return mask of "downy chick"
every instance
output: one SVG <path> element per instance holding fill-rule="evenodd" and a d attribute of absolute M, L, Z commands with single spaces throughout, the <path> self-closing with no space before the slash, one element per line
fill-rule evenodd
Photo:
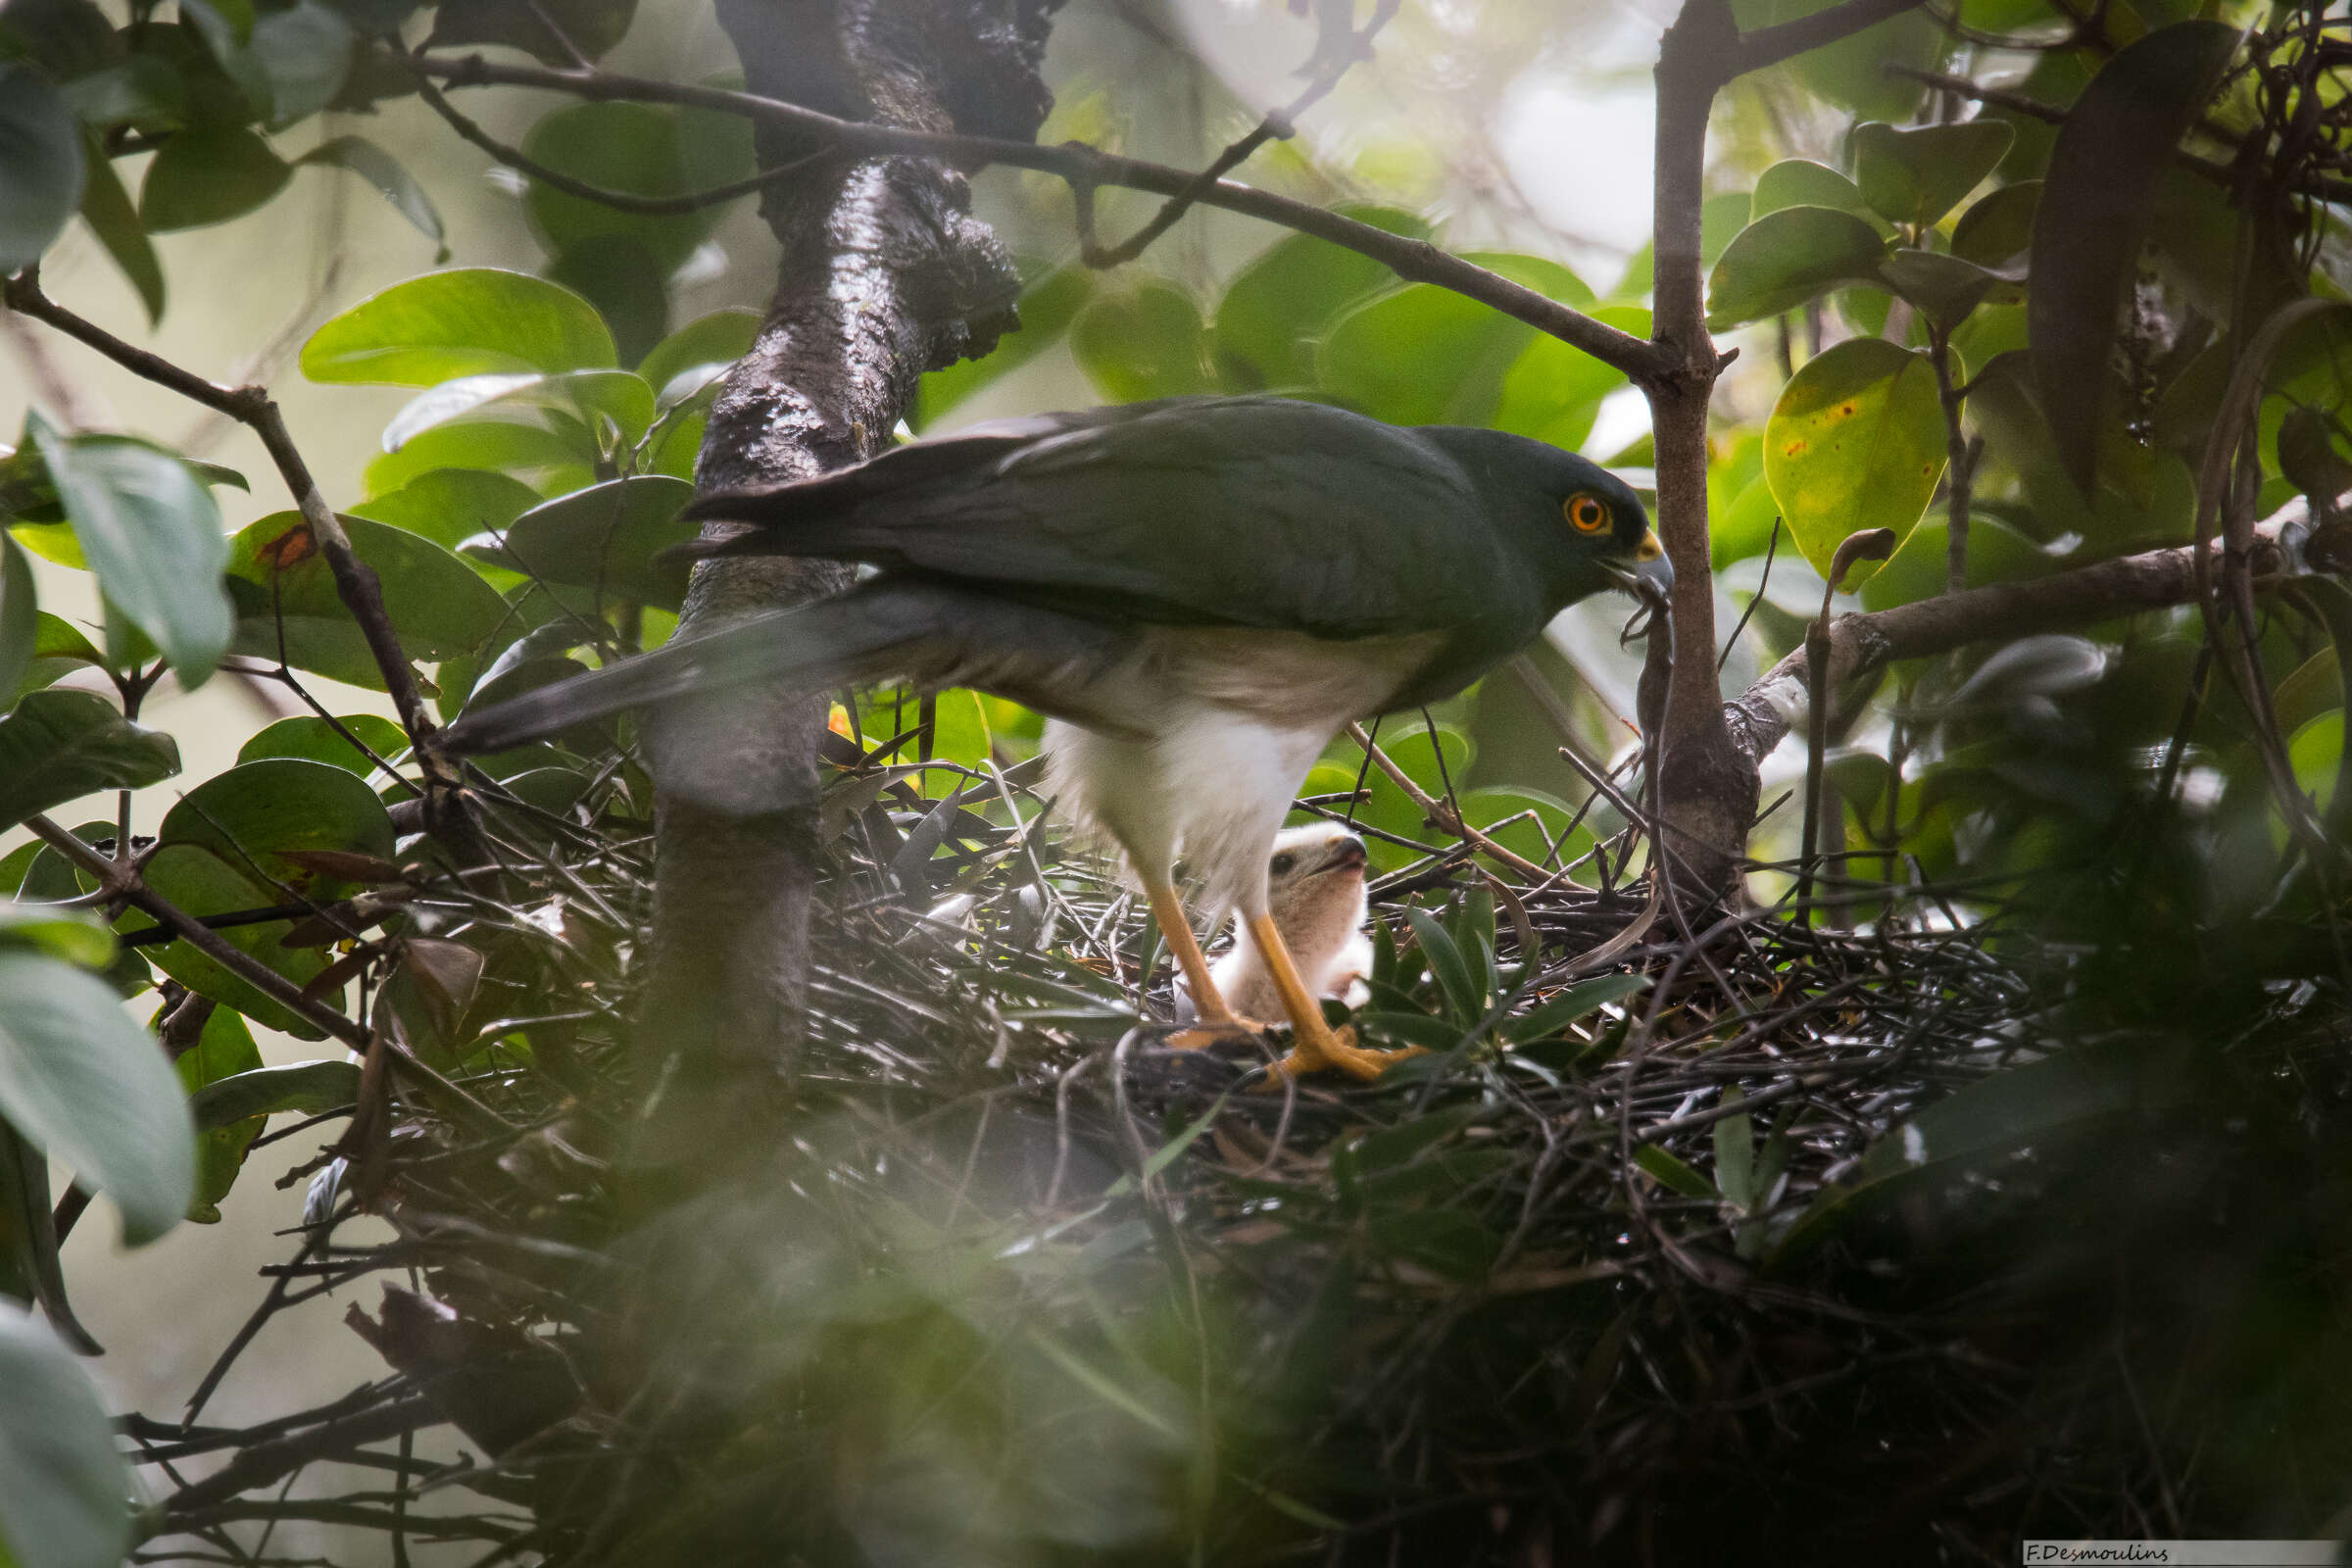
<path fill-rule="evenodd" d="M 1269 910 L 1310 995 L 1355 1002 L 1364 992 L 1361 978 L 1370 968 L 1371 945 L 1363 930 L 1367 917 L 1364 874 L 1368 858 L 1363 841 L 1339 822 L 1321 821 L 1280 832 L 1274 840 L 1268 864 Z M 1256 946 L 1245 932 L 1237 931 L 1233 944 L 1210 967 L 1211 980 L 1230 1004 L 1245 1018 L 1281 1018 L 1283 1004 Z M 1191 1000 L 1179 978 L 1176 995 L 1179 1017 L 1195 1016 Z"/>

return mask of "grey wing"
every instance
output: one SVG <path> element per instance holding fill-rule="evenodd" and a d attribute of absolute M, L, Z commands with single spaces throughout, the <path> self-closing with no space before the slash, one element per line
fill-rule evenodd
<path fill-rule="evenodd" d="M 1078 613 L 1160 623 L 1275 626 L 1339 638 L 1410 633 L 1495 614 L 1530 614 L 1537 589 L 1487 517 L 1477 488 L 1451 458 L 1420 434 L 1320 405 L 1275 398 L 1175 400 L 976 432 L 966 461 L 934 467 L 884 489 L 879 472 L 852 505 L 777 516 L 770 540 L 730 545 L 837 556 L 978 585 L 1029 603 Z"/>

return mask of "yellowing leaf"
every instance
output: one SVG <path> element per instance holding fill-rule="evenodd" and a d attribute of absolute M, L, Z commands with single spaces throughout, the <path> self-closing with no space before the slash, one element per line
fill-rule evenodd
<path fill-rule="evenodd" d="M 1853 532 L 1885 526 L 1906 536 L 1927 508 L 1946 460 L 1945 436 L 1933 369 L 1927 358 L 1881 339 L 1860 337 L 1838 345 L 1809 361 L 1787 385 L 1767 423 L 1764 457 L 1765 478 L 1796 544 L 1816 570 L 1827 576 L 1838 546 Z M 1845 586 L 1852 589 L 1877 568 L 1872 563 L 1855 565 Z"/>

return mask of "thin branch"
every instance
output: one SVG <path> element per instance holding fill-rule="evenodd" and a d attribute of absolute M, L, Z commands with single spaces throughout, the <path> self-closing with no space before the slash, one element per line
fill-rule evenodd
<path fill-rule="evenodd" d="M 598 186 L 564 173 L 491 136 L 480 124 L 456 108 L 410 57 L 404 55 L 421 97 L 460 137 L 551 188 L 617 211 L 648 216 L 683 216 L 756 192 L 800 173 L 812 165 L 834 155 L 828 149 L 721 186 L 678 196 L 646 196 Z"/>
<path fill-rule="evenodd" d="M 0 284 L 0 302 L 16 312 L 41 320 L 127 369 L 252 428 L 264 443 L 302 514 L 313 541 L 325 559 L 341 599 L 361 628 L 412 744 L 416 745 L 429 776 L 436 766 L 424 742 L 435 730 L 386 611 L 377 575 L 355 553 L 338 517 L 327 505 L 290 436 L 275 403 L 262 385 L 228 387 L 210 381 L 117 337 L 49 299 L 40 288 L 37 270 L 30 267 Z"/>
<path fill-rule="evenodd" d="M 1147 223 L 1117 247 L 1101 248 L 1094 234 L 1093 187 L 1073 184 L 1082 260 L 1089 268 L 1107 269 L 1135 259 L 1196 205 L 1232 170 L 1247 160 L 1269 139 L 1288 139 L 1294 134 L 1297 118 L 1333 91 L 1353 64 L 1371 58 L 1373 40 L 1401 8 L 1401 0 L 1382 0 L 1362 30 L 1348 33 L 1348 46 L 1338 54 L 1334 64 L 1286 107 L 1268 113 L 1250 132 L 1229 145 L 1181 192 L 1169 198 Z"/>
<path fill-rule="evenodd" d="M 1892 662 L 1940 654 L 1979 642 L 2001 640 L 2191 603 L 2200 598 L 2194 547 L 2182 546 L 2120 558 L 2045 577 L 1949 593 L 1881 612 L 1843 615 L 1830 625 L 1831 692 Z M 1806 708 L 1807 660 L 1800 647 L 1723 709 L 1740 750 L 1754 763 L 1775 748 Z M 2277 536 L 2291 513 L 2257 529 L 2248 554 L 2249 576 L 2275 575 L 2283 564 Z"/>
<path fill-rule="evenodd" d="M 453 61 L 418 56 L 415 67 L 454 86 L 504 84 L 551 89 L 592 101 L 666 102 L 705 108 L 824 139 L 842 152 L 866 157 L 905 155 L 938 159 L 968 168 L 1002 165 L 1045 172 L 1076 187 L 1119 186 L 1178 197 L 1194 192 L 1199 172 L 1112 155 L 1079 143 L 1047 146 L 1012 139 L 924 131 L 870 122 L 848 121 L 801 106 L 740 92 L 633 76 L 494 63 L 476 55 Z M 1422 240 L 1397 235 L 1301 201 L 1221 179 L 1191 197 L 1200 204 L 1250 216 L 1304 232 L 1380 262 L 1407 281 L 1434 283 L 1480 301 L 1567 343 L 1641 381 L 1665 372 L 1668 361 L 1650 344 Z"/>
<path fill-rule="evenodd" d="M 325 1421 L 317 1426 L 246 1447 L 228 1465 L 164 1499 L 162 1525 L 166 1531 L 176 1527 L 172 1522 L 229 1501 L 240 1493 L 271 1484 L 315 1460 L 337 1457 L 365 1445 L 407 1434 L 447 1421 L 428 1397 L 417 1395 Z"/>

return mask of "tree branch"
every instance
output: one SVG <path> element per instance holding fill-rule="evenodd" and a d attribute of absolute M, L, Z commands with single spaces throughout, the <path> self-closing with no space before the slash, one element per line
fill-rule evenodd
<path fill-rule="evenodd" d="M 242 1493 L 266 1486 L 315 1461 L 345 1454 L 361 1446 L 446 1422 L 446 1418 L 424 1395 L 413 1396 L 321 1422 L 318 1425 L 243 1448 L 232 1461 L 214 1474 L 185 1487 L 164 1500 L 158 1534 L 174 1529 L 186 1516 L 225 1503 Z"/>
<path fill-rule="evenodd" d="M 2123 557 L 2042 578 L 1948 593 L 1886 611 L 1842 615 L 1829 628 L 1832 693 L 1894 661 L 1937 655 L 1980 642 L 2004 640 L 2193 602 L 2199 597 L 2194 546 L 2184 546 Z M 1807 659 L 1799 647 L 1722 710 L 1740 750 L 1751 763 L 1760 763 L 1806 711 Z M 2291 518 L 2282 516 L 2259 527 L 2247 556 L 2251 575 L 2272 576 L 2283 567 L 2278 532 Z"/>
<path fill-rule="evenodd" d="M 117 337 L 49 299 L 40 288 L 36 269 L 26 269 L 0 285 L 0 303 L 21 314 L 41 320 L 135 373 L 250 427 L 261 438 L 330 570 L 340 598 L 358 623 L 428 779 L 447 770 L 426 743 L 435 730 L 389 617 L 375 572 L 356 555 L 337 515 L 329 509 L 286 428 L 278 408 L 263 386 L 228 387 L 212 382 Z M 442 782 L 455 785 L 454 773 Z"/>
<path fill-rule="evenodd" d="M 455 86 L 505 84 L 551 89 L 593 101 L 667 102 L 710 109 L 819 139 L 839 151 L 865 157 L 906 155 L 940 160 L 969 168 L 1001 165 L 1034 170 L 1062 179 L 1074 188 L 1112 186 L 1149 191 L 1256 218 L 1321 238 L 1380 262 L 1405 280 L 1433 283 L 1481 301 L 1644 382 L 1668 371 L 1664 357 L 1646 342 L 1423 241 L 1400 236 L 1306 203 L 1220 178 L 1199 190 L 1200 172 L 1112 155 L 1076 142 L 1052 147 L 1007 138 L 927 130 L 839 118 L 814 109 L 746 93 L 616 74 L 497 64 L 472 56 L 455 62 L 418 56 L 416 68 Z"/>

